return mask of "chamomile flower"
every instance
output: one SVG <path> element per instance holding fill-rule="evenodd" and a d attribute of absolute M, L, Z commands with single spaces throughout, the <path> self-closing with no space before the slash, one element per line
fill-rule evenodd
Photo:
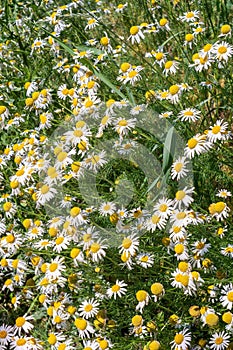
<path fill-rule="evenodd" d="M 229 310 L 231 310 L 233 305 L 233 286 L 231 282 L 230 284 L 223 286 L 221 290 L 220 302 L 222 303 L 223 307 L 225 307 Z"/>
<path fill-rule="evenodd" d="M 210 243 L 206 243 L 206 238 L 202 238 L 201 240 L 197 241 L 192 244 L 193 249 L 193 253 L 202 256 L 207 252 L 208 252 L 211 246 L 211 244 Z"/>
<path fill-rule="evenodd" d="M 182 15 L 184 16 L 180 16 L 181 21 L 184 22 L 190 23 L 191 22 L 195 22 L 199 17 L 199 11 L 195 10 L 195 11 L 186 12 Z"/>
<path fill-rule="evenodd" d="M 187 168 L 188 163 L 189 163 L 186 157 L 182 157 L 180 156 L 172 165 L 171 176 L 173 180 L 175 179 L 179 180 L 185 176 L 187 175 L 189 170 Z"/>
<path fill-rule="evenodd" d="M 91 153 L 85 160 L 85 166 L 89 169 L 94 170 L 92 171 L 97 172 L 99 168 L 100 168 L 105 164 L 107 163 L 106 157 L 106 153 L 104 150 L 98 153 L 96 152 Z"/>
<path fill-rule="evenodd" d="M 139 244 L 139 239 L 137 235 L 135 234 L 131 234 L 123 239 L 121 244 L 119 247 L 119 252 L 127 255 L 132 256 L 137 252 Z"/>
<path fill-rule="evenodd" d="M 107 248 L 107 244 L 106 246 L 100 239 L 98 240 L 93 242 L 90 246 L 88 254 L 93 262 L 98 262 L 104 258 L 106 254 L 105 249 Z"/>
<path fill-rule="evenodd" d="M 114 124 L 114 128 L 118 134 L 122 137 L 126 135 L 135 127 L 136 123 L 136 119 L 134 118 L 127 119 L 120 117 L 119 119 L 118 117 Z"/>
<path fill-rule="evenodd" d="M 179 243 L 175 243 L 174 248 L 175 255 L 177 259 L 178 260 L 182 260 L 180 261 L 187 260 L 189 256 L 188 254 L 188 250 L 186 244 L 178 242 Z"/>
<path fill-rule="evenodd" d="M 36 196 L 37 204 L 38 206 L 43 205 L 47 202 L 51 200 L 56 195 L 57 191 L 56 189 L 46 184 L 43 184 L 40 189 L 36 192 Z"/>
<path fill-rule="evenodd" d="M 144 290 L 139 290 L 139 292 L 138 290 L 136 294 L 136 298 L 138 302 L 138 303 L 136 307 L 136 312 L 138 309 L 141 313 L 143 312 L 143 308 L 147 305 L 148 305 L 150 298 L 149 293 Z"/>
<path fill-rule="evenodd" d="M 150 288 L 152 293 L 152 297 L 154 300 L 154 302 L 156 302 L 160 299 L 162 298 L 165 293 L 165 291 L 164 287 L 161 283 L 157 282 L 155 283 L 153 283 Z"/>
<path fill-rule="evenodd" d="M 109 298 L 113 298 L 112 297 L 116 300 L 117 297 L 121 297 L 120 298 L 125 294 L 126 294 L 127 288 L 127 284 L 123 281 L 116 280 L 115 284 L 112 287 L 108 288 L 106 293 Z"/>
<path fill-rule="evenodd" d="M 230 209 L 225 203 L 221 201 L 222 202 L 212 203 L 209 207 L 209 211 L 212 217 L 215 217 L 217 221 L 219 221 L 223 220 L 229 216 Z"/>
<path fill-rule="evenodd" d="M 145 37 L 142 31 L 140 26 L 132 26 L 130 29 L 130 35 L 127 40 L 130 40 L 133 45 L 135 42 L 139 44 L 141 40 L 143 40 Z"/>
<path fill-rule="evenodd" d="M 169 236 L 172 241 L 174 242 L 179 241 L 185 238 L 186 236 L 186 229 L 182 226 L 173 225 L 171 229 L 169 230 L 170 236 Z"/>
<path fill-rule="evenodd" d="M 166 77 L 167 76 L 170 74 L 175 74 L 177 71 L 179 66 L 179 62 L 175 61 L 166 61 L 164 65 L 163 75 L 164 73 Z"/>
<path fill-rule="evenodd" d="M 225 189 L 221 189 L 221 191 L 220 189 L 216 195 L 217 196 L 221 198 L 226 198 L 231 196 L 232 195 L 231 192 Z"/>
<path fill-rule="evenodd" d="M 193 194 L 194 188 L 195 187 L 193 187 L 189 189 L 186 186 L 184 189 L 180 190 L 177 191 L 175 196 L 174 203 L 174 208 L 178 208 L 177 207 L 180 209 L 183 207 L 187 207 L 195 200 L 190 196 Z"/>
<path fill-rule="evenodd" d="M 172 103 L 175 104 L 179 102 L 179 99 L 181 95 L 182 91 L 181 86 L 177 84 L 176 84 L 169 86 L 168 94 L 166 98 L 168 100 Z"/>
<path fill-rule="evenodd" d="M 0 327 L 0 346 L 3 346 L 5 350 L 5 346 L 10 343 L 11 340 L 15 334 L 15 330 L 16 331 L 14 327 L 8 325 L 2 324 Z"/>
<path fill-rule="evenodd" d="M 147 269 L 148 268 L 153 266 L 154 262 L 154 258 L 153 254 L 148 253 L 144 252 L 146 253 L 141 253 L 136 256 L 135 259 L 137 264 L 142 267 Z"/>
<path fill-rule="evenodd" d="M 220 37 L 227 37 L 229 36 L 230 38 L 232 31 L 231 26 L 229 24 L 226 24 L 222 25 L 220 32 L 221 32 L 219 36 Z"/>
<path fill-rule="evenodd" d="M 115 203 L 111 202 L 105 202 L 100 205 L 99 210 L 100 214 L 104 216 L 111 215 L 115 212 L 116 212 L 116 207 Z"/>
<path fill-rule="evenodd" d="M 79 335 L 82 339 L 85 338 L 89 338 L 91 334 L 93 334 L 95 332 L 94 329 L 88 321 L 83 318 L 79 317 L 76 317 L 74 323 L 78 331 Z"/>
<path fill-rule="evenodd" d="M 185 153 L 184 151 L 185 156 L 191 159 L 192 158 L 197 154 L 198 155 L 207 151 L 212 147 L 212 145 L 207 139 L 207 135 L 204 135 L 198 134 L 189 139 L 185 148 Z"/>
<path fill-rule="evenodd" d="M 233 258 L 233 245 L 230 245 L 230 244 L 226 247 L 221 249 L 221 254 L 225 255 L 223 256 L 229 256 L 227 257 Z"/>
<path fill-rule="evenodd" d="M 146 220 L 145 224 L 144 224 L 146 229 L 152 231 L 150 232 L 154 232 L 157 228 L 160 230 L 164 229 L 166 225 L 166 220 L 163 215 L 162 217 L 160 213 L 161 212 L 154 212 L 152 216 L 150 218 Z"/>
<path fill-rule="evenodd" d="M 59 256 L 55 257 L 57 258 L 51 260 L 51 262 L 46 265 L 45 273 L 47 278 L 48 277 L 51 280 L 55 279 L 61 276 L 62 272 L 64 272 L 66 268 L 64 264 L 64 258 Z"/>
<path fill-rule="evenodd" d="M 122 4 L 121 2 L 119 5 L 118 4 L 115 10 L 115 12 L 120 13 L 124 11 L 124 10 L 128 5 L 127 1 L 126 3 Z"/>
<path fill-rule="evenodd" d="M 99 302 L 97 302 L 93 297 L 92 299 L 84 300 L 86 301 L 82 302 L 78 310 L 78 311 L 80 315 L 81 316 L 86 319 L 93 317 L 98 313 L 99 309 Z"/>
<path fill-rule="evenodd" d="M 87 24 L 85 28 L 85 30 L 89 30 L 94 28 L 99 25 L 98 20 L 95 18 L 89 18 Z"/>
<path fill-rule="evenodd" d="M 220 43 L 219 42 L 215 43 L 214 47 L 213 48 L 213 54 L 219 63 L 219 68 L 222 68 L 222 63 L 226 63 L 231 56 L 232 58 L 233 52 L 233 46 L 224 41 Z"/>
<path fill-rule="evenodd" d="M 167 219 L 170 215 L 171 214 L 173 209 L 174 209 L 173 202 L 171 199 L 168 199 L 164 197 L 158 200 L 158 201 L 153 208 L 154 212 L 156 212 L 160 215 L 159 216 L 165 219 Z"/>
<path fill-rule="evenodd" d="M 182 121 L 194 122 L 200 119 L 201 112 L 196 109 L 192 108 L 188 108 L 184 110 L 183 110 L 178 114 L 178 118 Z"/>
<path fill-rule="evenodd" d="M 16 350 L 27 350 L 29 349 L 29 345 L 28 342 L 30 338 L 28 337 L 26 337 L 14 336 L 11 341 L 10 346 L 11 349 Z"/>
<path fill-rule="evenodd" d="M 191 340 L 191 335 L 190 331 L 186 328 L 181 331 L 177 333 L 176 334 L 173 341 L 169 344 L 171 344 L 171 348 L 177 350 L 185 350 L 190 346 Z"/>
<path fill-rule="evenodd" d="M 209 130 L 208 131 L 207 136 L 209 141 L 214 143 L 215 142 L 218 140 L 226 140 L 229 136 L 228 132 L 227 131 L 228 123 L 223 120 L 217 120 L 214 126 L 211 126 Z"/>
<path fill-rule="evenodd" d="M 16 331 L 19 336 L 21 335 L 21 333 L 22 329 L 25 333 L 29 333 L 29 331 L 30 331 L 34 328 L 33 324 L 28 321 L 33 320 L 33 318 L 32 316 L 28 316 L 24 315 L 24 316 L 17 317 L 17 319 L 15 321 L 15 327 Z"/>
<path fill-rule="evenodd" d="M 210 345 L 210 349 L 217 350 L 223 350 L 227 348 L 230 342 L 230 335 L 227 333 L 223 331 L 218 333 L 217 332 L 212 335 L 209 342 Z"/>

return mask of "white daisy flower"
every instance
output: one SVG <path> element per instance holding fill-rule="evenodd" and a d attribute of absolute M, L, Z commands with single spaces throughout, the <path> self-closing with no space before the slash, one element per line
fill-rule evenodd
<path fill-rule="evenodd" d="M 92 299 L 84 300 L 86 301 L 82 302 L 78 310 L 78 311 L 80 315 L 81 316 L 86 319 L 93 317 L 98 313 L 99 309 L 99 302 L 97 302 L 93 297 Z"/>
<path fill-rule="evenodd" d="M 187 329 L 186 328 L 181 331 L 177 333 L 176 334 L 173 341 L 169 344 L 171 344 L 171 349 L 180 350 L 185 350 L 190 346 L 191 342 L 191 332 Z"/>
<path fill-rule="evenodd" d="M 189 163 L 186 157 L 179 157 L 172 165 L 171 176 L 173 180 L 175 179 L 179 180 L 185 176 L 187 175 L 189 170 L 187 168 L 188 163 Z"/>
<path fill-rule="evenodd" d="M 228 346 L 230 342 L 230 335 L 223 331 L 218 333 L 217 332 L 212 335 L 209 342 L 210 346 L 210 349 L 217 350 L 225 350 Z"/>
<path fill-rule="evenodd" d="M 126 40 L 130 40 L 133 45 L 135 42 L 139 44 L 141 40 L 143 40 L 145 37 L 142 31 L 140 26 L 132 26 L 130 29 L 130 35 L 128 39 Z"/>
<path fill-rule="evenodd" d="M 113 298 L 112 297 L 116 300 L 117 297 L 122 297 L 125 293 L 126 295 L 127 288 L 126 290 L 127 284 L 123 281 L 116 280 L 116 282 L 112 287 L 108 288 L 106 293 L 109 298 Z"/>
<path fill-rule="evenodd" d="M 223 286 L 221 290 L 220 302 L 222 303 L 223 307 L 225 307 L 230 310 L 232 309 L 233 303 L 233 286 L 231 282 L 230 284 Z"/>
<path fill-rule="evenodd" d="M 190 196 L 193 194 L 194 188 L 195 187 L 193 187 L 189 189 L 186 186 L 185 188 L 176 192 L 175 198 L 173 202 L 174 206 L 174 208 L 179 208 L 179 210 L 183 207 L 187 207 L 195 200 Z"/>
<path fill-rule="evenodd" d="M 30 331 L 34 328 L 33 324 L 28 321 L 33 320 L 33 318 L 32 316 L 28 316 L 24 315 L 24 316 L 17 317 L 17 319 L 15 321 L 15 327 L 16 331 L 20 337 L 22 329 L 25 333 L 29 333 L 29 331 Z"/>
<path fill-rule="evenodd" d="M 186 108 L 186 109 L 181 111 L 178 115 L 178 118 L 182 121 L 194 122 L 200 119 L 201 112 L 194 108 Z"/>

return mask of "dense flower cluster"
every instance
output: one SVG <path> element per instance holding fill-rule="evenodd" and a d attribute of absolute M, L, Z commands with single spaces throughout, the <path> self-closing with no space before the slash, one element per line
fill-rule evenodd
<path fill-rule="evenodd" d="M 184 1 L 146 1 L 142 10 L 138 1 L 125 3 L 75 0 L 71 2 L 45 0 L 32 2 L 8 2 L 0 10 L 2 32 L 0 46 L 0 115 L 1 137 L 0 164 L 0 278 L 1 282 L 0 303 L 0 350 L 68 350 L 139 349 L 143 350 L 172 349 L 177 350 L 232 349 L 233 333 L 233 290 L 231 265 L 233 256 L 231 207 L 231 194 L 232 176 L 228 159 L 232 145 L 231 117 L 232 113 L 232 62 L 233 48 L 230 24 L 220 22 L 213 24 L 211 14 L 194 6 L 198 1 L 190 1 L 188 11 Z M 169 152 L 153 134 L 143 130 L 143 122 L 149 121 L 149 115 L 160 134 L 167 121 L 178 130 L 185 142 L 177 157 Z M 146 187 L 148 179 L 136 161 L 142 145 L 148 148 L 151 154 L 163 163 L 163 180 L 154 178 L 150 187 L 156 189 L 154 198 L 148 198 Z M 124 175 L 124 159 L 128 174 L 136 186 L 132 201 L 119 201 L 116 193 L 126 195 L 128 182 Z M 95 199 L 93 181 L 100 195 Z M 164 178 L 167 184 L 166 191 L 162 191 Z M 80 191 L 83 183 L 88 185 L 84 192 Z M 213 174 L 209 164 L 218 168 Z M 169 134 L 164 136 L 168 145 L 169 139 Z M 90 176 L 90 183 L 85 182 Z"/>

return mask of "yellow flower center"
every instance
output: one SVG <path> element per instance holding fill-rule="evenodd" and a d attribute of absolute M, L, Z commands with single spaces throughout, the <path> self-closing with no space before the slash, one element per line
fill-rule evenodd
<path fill-rule="evenodd" d="M 224 34 L 228 34 L 231 30 L 231 29 L 230 25 L 226 25 L 228 24 L 224 25 L 221 27 L 221 33 Z"/>
<path fill-rule="evenodd" d="M 180 282 L 181 282 L 183 286 L 187 287 L 189 282 L 189 276 L 187 275 L 181 275 L 180 278 Z"/>
<path fill-rule="evenodd" d="M 160 26 L 165 26 L 168 22 L 169 21 L 165 18 L 162 18 L 159 22 Z"/>
<path fill-rule="evenodd" d="M 100 41 L 101 45 L 106 46 L 109 44 L 109 39 L 106 37 L 102 37 Z"/>
<path fill-rule="evenodd" d="M 184 336 L 181 334 L 176 334 L 174 339 L 176 344 L 180 345 L 183 341 L 184 340 Z"/>
<path fill-rule="evenodd" d="M 169 92 L 172 94 L 170 95 L 174 95 L 178 93 L 180 89 L 178 85 L 172 85 L 171 87 L 170 85 Z"/>
<path fill-rule="evenodd" d="M 152 223 L 155 224 L 159 223 L 160 219 L 160 217 L 156 215 L 153 215 L 151 219 Z"/>
<path fill-rule="evenodd" d="M 67 157 L 67 153 L 62 151 L 63 152 L 60 152 L 57 156 L 57 160 L 60 162 L 64 161 Z"/>
<path fill-rule="evenodd" d="M 55 240 L 55 244 L 58 245 L 62 244 L 64 240 L 64 237 L 59 237 Z"/>
<path fill-rule="evenodd" d="M 227 51 L 227 47 L 223 46 L 220 46 L 218 49 L 218 53 L 221 54 L 225 54 Z"/>
<path fill-rule="evenodd" d="M 81 210 L 79 207 L 74 207 L 70 210 L 70 214 L 73 218 L 79 215 Z"/>
<path fill-rule="evenodd" d="M 182 261 L 182 262 L 179 263 L 178 267 L 180 271 L 185 272 L 187 271 L 189 266 L 187 262 Z"/>
<path fill-rule="evenodd" d="M 0 339 L 2 339 L 6 338 L 8 333 L 4 330 L 3 330 L 1 331 L 0 332 Z"/>
<path fill-rule="evenodd" d="M 121 64 L 120 68 L 122 72 L 126 72 L 130 67 L 131 65 L 127 62 L 125 62 Z"/>
<path fill-rule="evenodd" d="M 127 126 L 128 124 L 127 120 L 123 119 L 119 121 L 118 124 L 120 126 Z"/>
<path fill-rule="evenodd" d="M 181 191 L 177 191 L 176 194 L 176 199 L 180 201 L 180 200 L 184 199 L 184 198 L 186 194 L 183 190 L 179 190 Z"/>
<path fill-rule="evenodd" d="M 174 170 L 179 173 L 182 169 L 183 168 L 183 164 L 181 163 L 177 163 L 176 165 L 175 163 Z"/>
<path fill-rule="evenodd" d="M 142 321 L 142 316 L 138 315 L 135 315 L 132 319 L 132 323 L 134 327 L 139 327 L 141 325 Z"/>
<path fill-rule="evenodd" d="M 26 344 L 26 340 L 23 338 L 21 338 L 16 341 L 17 346 L 22 346 Z"/>
<path fill-rule="evenodd" d="M 125 238 L 122 243 L 122 247 L 125 249 L 129 249 L 132 244 L 132 240 L 128 238 Z"/>
<path fill-rule="evenodd" d="M 155 283 L 151 285 L 151 290 L 152 294 L 156 295 L 160 295 L 163 291 L 163 285 L 160 283 Z"/>
<path fill-rule="evenodd" d="M 224 340 L 222 337 L 217 337 L 215 340 L 215 344 L 218 345 L 222 344 Z"/>
<path fill-rule="evenodd" d="M 194 35 L 192 34 L 186 34 L 185 39 L 187 42 L 191 42 L 194 38 Z"/>
<path fill-rule="evenodd" d="M 191 149 L 195 148 L 197 146 L 198 142 L 196 139 L 192 138 L 188 140 L 188 147 Z"/>
<path fill-rule="evenodd" d="M 176 216 L 178 220 L 181 220 L 185 218 L 186 217 L 186 213 L 184 212 L 179 212 L 179 214 L 178 212 Z"/>
<path fill-rule="evenodd" d="M 76 129 L 76 131 L 75 129 L 73 133 L 75 137 L 79 137 L 83 136 L 83 134 L 82 130 Z"/>
<path fill-rule="evenodd" d="M 212 128 L 212 133 L 214 134 L 218 134 L 220 132 L 221 128 L 219 125 L 217 125 Z"/>
<path fill-rule="evenodd" d="M 217 325 L 219 318 L 216 314 L 211 313 L 207 315 L 206 318 L 206 322 L 209 326 L 213 326 Z"/>
<path fill-rule="evenodd" d="M 20 328 L 21 327 L 25 324 L 26 321 L 24 317 L 18 317 L 15 322 L 16 326 Z"/>
<path fill-rule="evenodd" d="M 222 319 L 225 323 L 230 324 L 232 321 L 232 313 L 231 312 L 227 312 L 222 315 Z"/>
<path fill-rule="evenodd" d="M 10 211 L 10 210 L 12 207 L 12 203 L 8 202 L 7 202 L 3 204 L 3 210 L 6 212 Z"/>
<path fill-rule="evenodd" d="M 180 243 L 176 244 L 174 249 L 177 254 L 182 254 L 184 251 L 184 245 Z"/>
<path fill-rule="evenodd" d="M 87 328 L 87 321 L 81 318 L 77 318 L 75 321 L 75 325 L 78 329 L 83 331 L 84 330 Z"/>
<path fill-rule="evenodd" d="M 164 57 L 164 54 L 161 52 L 158 52 L 157 54 L 156 52 L 155 59 L 159 61 Z"/>
<path fill-rule="evenodd" d="M 78 248 L 73 248 L 70 253 L 71 258 L 73 258 L 73 259 L 77 257 L 79 255 L 80 251 L 80 249 Z"/>
<path fill-rule="evenodd" d="M 137 26 L 132 26 L 130 29 L 130 34 L 132 35 L 136 35 L 139 31 L 139 27 Z"/>
<path fill-rule="evenodd" d="M 219 202 L 215 203 L 215 211 L 218 213 L 220 213 L 225 209 L 226 205 L 224 202 Z"/>
<path fill-rule="evenodd" d="M 87 304 L 84 308 L 84 309 L 86 312 L 90 312 L 93 308 L 94 307 L 90 304 Z"/>
<path fill-rule="evenodd" d="M 194 13 L 193 12 L 189 12 L 186 14 L 186 18 L 189 18 L 187 19 L 192 18 L 194 17 Z"/>
<path fill-rule="evenodd" d="M 93 243 L 90 248 L 91 252 L 93 253 L 97 253 L 100 249 L 101 248 L 100 244 L 96 243 Z"/>
<path fill-rule="evenodd" d="M 56 343 L 57 339 L 55 335 L 54 334 L 50 334 L 48 340 L 48 341 L 50 345 L 54 345 Z"/>
<path fill-rule="evenodd" d="M 10 234 L 6 236 L 6 239 L 7 243 L 14 243 L 15 242 L 15 238 L 14 235 Z"/>
<path fill-rule="evenodd" d="M 53 272 L 57 270 L 58 266 L 58 264 L 56 263 L 51 263 L 51 265 L 49 267 L 50 272 Z"/>
<path fill-rule="evenodd" d="M 93 165 L 98 163 L 100 161 L 100 157 L 98 155 L 94 155 L 91 159 L 91 161 Z"/>
<path fill-rule="evenodd" d="M 111 289 L 113 293 L 115 293 L 119 291 L 120 290 L 120 286 L 116 284 L 112 286 Z"/>
<path fill-rule="evenodd" d="M 227 299 L 231 302 L 233 302 L 233 291 L 231 291 L 227 293 Z"/>
<path fill-rule="evenodd" d="M 165 64 L 165 69 L 168 69 L 172 67 L 173 63 L 173 61 L 167 61 Z"/>
<path fill-rule="evenodd" d="M 47 185 L 43 185 L 40 190 L 42 194 L 45 194 L 49 192 L 49 186 Z"/>
<path fill-rule="evenodd" d="M 140 302 L 145 301 L 147 297 L 148 293 L 146 291 L 142 290 L 141 290 L 137 292 L 136 295 L 136 299 Z"/>

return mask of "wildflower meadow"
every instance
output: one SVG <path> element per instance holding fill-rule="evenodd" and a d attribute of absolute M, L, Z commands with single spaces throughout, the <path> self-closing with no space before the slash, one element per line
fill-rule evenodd
<path fill-rule="evenodd" d="M 233 24 L 233 2 L 229 0 L 134 0 L 126 2 L 101 0 L 5 0 L 0 3 L 0 279 L 0 350 L 219 350 L 233 349 L 233 225 L 232 219 L 233 157 Z"/>

